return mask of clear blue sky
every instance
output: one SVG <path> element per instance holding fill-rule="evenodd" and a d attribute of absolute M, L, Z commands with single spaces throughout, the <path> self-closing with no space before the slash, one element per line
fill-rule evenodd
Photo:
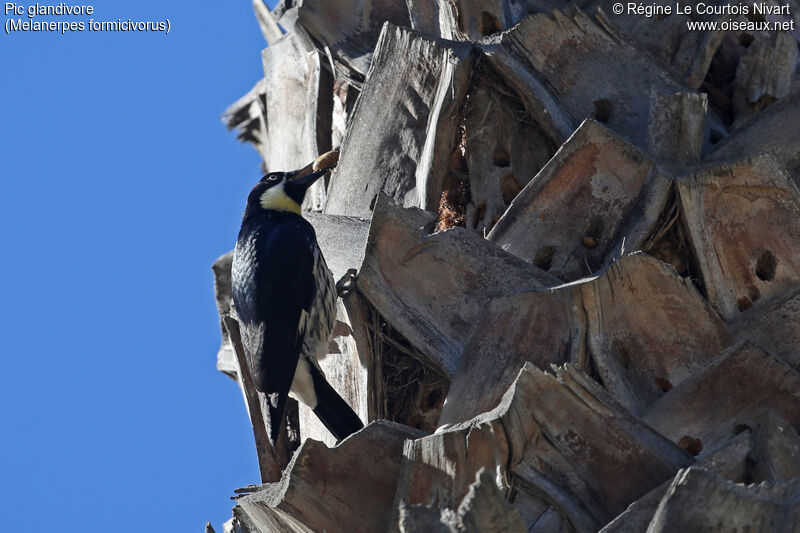
<path fill-rule="evenodd" d="M 210 266 L 215 258 L 233 247 L 246 194 L 259 177 L 259 160 L 253 148 L 239 144 L 220 122 L 219 115 L 261 76 L 260 51 L 265 45 L 248 1 L 98 0 L 94 4 L 96 20 L 171 20 L 170 35 L 140 33 L 0 34 L 2 191 L 0 197 L 2 308 L 0 322 L 2 358 L 0 465 L 0 530 L 20 532 L 201 532 L 207 520 L 217 527 L 231 515 L 233 489 L 259 480 L 251 430 L 237 385 L 214 369 L 219 337 Z"/>

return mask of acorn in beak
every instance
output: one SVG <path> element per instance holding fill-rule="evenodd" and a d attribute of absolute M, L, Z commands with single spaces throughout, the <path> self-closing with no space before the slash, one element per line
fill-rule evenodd
<path fill-rule="evenodd" d="M 338 151 L 330 151 L 320 156 L 312 163 L 303 168 L 287 174 L 287 179 L 284 186 L 289 197 L 302 198 L 309 187 L 321 177 L 333 170 L 338 162 Z"/>

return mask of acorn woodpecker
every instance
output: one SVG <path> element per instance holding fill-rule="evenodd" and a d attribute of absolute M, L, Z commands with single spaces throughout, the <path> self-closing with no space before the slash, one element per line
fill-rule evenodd
<path fill-rule="evenodd" d="M 317 363 L 317 357 L 327 353 L 328 343 L 336 318 L 336 291 L 333 278 L 318 245 L 313 227 L 301 215 L 301 205 L 307 188 L 331 169 L 326 169 L 309 173 L 304 169 L 292 172 L 272 172 L 263 177 L 249 194 L 234 254 L 232 269 L 232 289 L 234 305 L 240 324 L 242 341 L 256 388 L 267 396 L 270 419 L 270 439 L 273 445 L 277 441 L 289 395 L 309 406 L 324 425 L 340 441 L 364 426 L 358 416 L 327 382 Z"/>

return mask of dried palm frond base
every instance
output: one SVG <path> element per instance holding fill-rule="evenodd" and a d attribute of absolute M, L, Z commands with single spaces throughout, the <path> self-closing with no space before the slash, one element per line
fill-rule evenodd
<path fill-rule="evenodd" d="M 374 368 L 370 375 L 374 377 L 374 383 L 369 389 L 375 392 L 376 414 L 378 419 L 386 419 L 430 432 L 434 431 L 450 384 L 444 373 L 432 366 L 420 352 L 410 345 L 400 333 L 390 326 L 374 307 L 368 305 L 366 322 L 373 359 Z"/>

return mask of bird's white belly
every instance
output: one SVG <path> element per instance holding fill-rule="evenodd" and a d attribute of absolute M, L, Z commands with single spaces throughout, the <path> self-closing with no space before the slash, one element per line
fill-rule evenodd
<path fill-rule="evenodd" d="M 304 356 L 299 357 L 290 391 L 289 396 L 301 402 L 311 408 L 315 408 L 317 404 L 317 399 L 310 370 L 309 363 Z"/>

